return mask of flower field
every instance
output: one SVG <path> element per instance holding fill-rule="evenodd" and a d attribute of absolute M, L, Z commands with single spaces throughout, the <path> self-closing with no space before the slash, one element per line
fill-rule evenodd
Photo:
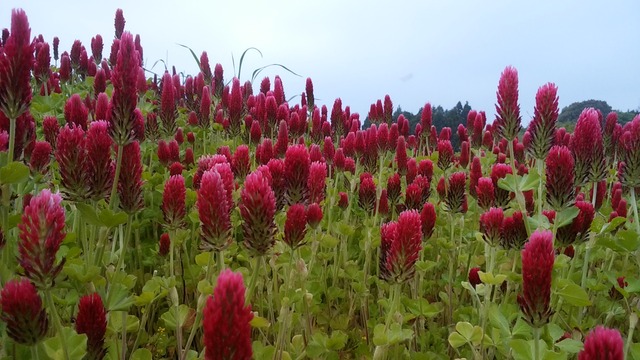
<path fill-rule="evenodd" d="M 0 359 L 506 359 L 640 359 L 639 312 L 640 225 L 636 195 L 640 188 L 640 115 L 626 124 L 619 123 L 616 113 L 604 114 L 591 108 L 583 110 L 572 133 L 557 127 L 559 89 L 551 82 L 538 88 L 533 118 L 524 129 L 518 101 L 518 72 L 510 66 L 497 76 L 496 119 L 488 120 L 484 111 L 470 111 L 465 126 L 434 128 L 430 103 L 425 104 L 420 122 L 414 127 L 402 115 L 396 119 L 390 96 L 372 103 L 367 123 L 338 98 L 331 104 L 317 103 L 311 78 L 304 89 L 287 89 L 287 98 L 281 77 L 243 82 L 217 64 L 212 69 L 206 51 L 198 58 L 199 73 L 185 76 L 174 68 L 156 76 L 144 70 L 142 39 L 126 31 L 123 10 L 116 11 L 114 37 L 96 35 L 88 48 L 76 39 L 71 49 L 58 49 L 59 40 L 33 36 L 26 12 L 14 9 L 10 28 L 2 32 L 0 53 Z M 461 149 L 453 149 L 451 138 L 459 139 Z"/>

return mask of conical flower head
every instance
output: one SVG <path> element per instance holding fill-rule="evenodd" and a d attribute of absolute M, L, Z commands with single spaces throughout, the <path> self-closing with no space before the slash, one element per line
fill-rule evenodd
<path fill-rule="evenodd" d="M 106 348 L 104 348 L 104 342 L 107 325 L 106 312 L 102 299 L 98 293 L 95 293 L 81 297 L 78 306 L 78 313 L 76 319 L 76 330 L 78 334 L 87 334 L 87 358 L 101 360 L 106 354 Z"/>
<path fill-rule="evenodd" d="M 243 222 L 242 226 L 244 238 L 244 245 L 255 254 L 260 255 L 264 255 L 274 245 L 276 228 L 274 220 L 276 205 L 275 196 L 267 178 L 259 171 L 255 171 L 247 176 L 241 191 L 241 201 L 239 206 Z"/>
<path fill-rule="evenodd" d="M 84 104 L 82 98 L 77 94 L 73 94 L 65 104 L 64 109 L 64 116 L 67 122 L 67 123 L 74 124 L 77 126 L 82 127 L 82 129 L 86 131 L 87 129 L 88 114 L 89 114 L 88 110 Z"/>
<path fill-rule="evenodd" d="M 198 213 L 201 224 L 201 237 L 202 241 L 200 248 L 207 251 L 221 251 L 226 249 L 231 243 L 231 229 L 230 208 L 224 182 L 217 170 L 214 169 L 205 171 L 201 180 L 200 187 L 197 192 L 197 203 Z"/>
<path fill-rule="evenodd" d="M 495 190 L 492 179 L 487 177 L 482 177 L 477 180 L 477 184 L 475 188 L 478 204 L 481 208 L 486 210 L 493 206 L 495 194 Z"/>
<path fill-rule="evenodd" d="M 126 22 L 124 18 L 122 9 L 117 9 L 116 11 L 114 23 L 115 27 L 115 38 L 120 39 L 123 33 L 125 25 Z"/>
<path fill-rule="evenodd" d="M 610 329 L 600 326 L 598 326 L 587 335 L 584 342 L 584 348 L 578 355 L 578 360 L 624 360 L 624 345 L 622 337 L 618 330 L 614 329 Z"/>
<path fill-rule="evenodd" d="M 574 156 L 575 164 L 575 178 L 576 186 L 581 186 L 589 182 L 598 182 L 604 178 L 606 171 L 606 162 L 604 154 L 604 148 L 600 123 L 598 116 L 598 112 L 592 108 L 588 108 L 583 110 L 577 121 L 575 130 L 571 139 L 571 149 Z"/>
<path fill-rule="evenodd" d="M 113 85 L 113 93 L 111 98 L 110 111 L 107 119 L 110 123 L 110 129 L 112 137 L 117 145 L 125 145 L 133 141 L 135 138 L 134 130 L 136 119 L 135 109 L 137 104 L 137 82 L 139 70 L 139 57 L 135 47 L 132 35 L 126 31 L 119 42 L 116 62 L 111 73 L 111 81 Z"/>
<path fill-rule="evenodd" d="M 390 176 L 387 180 L 387 188 L 386 186 L 388 198 L 391 204 L 396 204 L 401 194 L 401 181 L 400 174 L 396 173 Z"/>
<path fill-rule="evenodd" d="M 557 229 L 556 238 L 558 243 L 564 246 L 568 246 L 575 243 L 580 243 L 587 240 L 590 228 L 595 216 L 595 211 L 591 202 L 583 201 L 576 201 L 575 205 L 579 210 L 578 215 L 573 219 L 572 223 Z"/>
<path fill-rule="evenodd" d="M 546 198 L 547 202 L 554 210 L 559 211 L 567 207 L 572 205 L 575 199 L 575 183 L 573 171 L 570 170 L 574 168 L 574 160 L 570 150 L 564 146 L 553 146 L 550 150 L 545 160 L 546 168 Z"/>
<path fill-rule="evenodd" d="M 549 151 L 555 140 L 556 124 L 558 116 L 558 104 L 557 87 L 552 83 L 547 83 L 538 89 L 536 96 L 536 104 L 534 110 L 534 117 L 529 126 L 528 131 L 531 137 L 531 140 L 526 149 L 532 157 L 541 160 L 546 158 Z"/>
<path fill-rule="evenodd" d="M 46 312 L 42 305 L 42 301 L 36 290 L 35 286 L 26 278 L 21 278 L 8 281 L 0 293 L 0 320 L 6 323 L 7 335 L 16 342 L 28 346 L 36 344 L 45 337 L 48 329 L 48 320 Z"/>
<path fill-rule="evenodd" d="M 30 158 L 29 165 L 32 174 L 37 174 L 44 175 L 48 170 L 49 165 L 51 158 L 52 149 L 50 144 L 45 141 L 36 141 Z"/>
<path fill-rule="evenodd" d="M 527 232 L 522 211 L 516 211 L 510 217 L 505 217 L 502 225 L 501 244 L 505 249 L 515 249 L 520 250 L 526 241 L 527 239 Z"/>
<path fill-rule="evenodd" d="M 622 130 L 622 134 L 619 141 L 619 150 L 621 154 L 621 159 L 624 165 L 621 168 L 621 180 L 622 184 L 628 187 L 636 187 L 640 186 L 640 115 L 636 115 L 631 122 L 626 124 Z"/>
<path fill-rule="evenodd" d="M 94 200 L 106 199 L 112 186 L 114 179 L 115 165 L 111 155 L 111 150 L 113 142 L 108 133 L 108 124 L 105 120 L 92 121 L 87 134 L 87 147 L 88 167 L 90 192 Z"/>
<path fill-rule="evenodd" d="M 511 141 L 518 136 L 521 126 L 520 108 L 518 102 L 518 75 L 517 71 L 514 67 L 508 66 L 502 73 L 498 85 L 496 110 L 497 114 L 496 120 L 499 126 L 499 130 L 502 137 L 507 140 Z"/>
<path fill-rule="evenodd" d="M 437 145 L 438 153 L 438 159 L 437 163 L 439 168 L 444 171 L 448 169 L 452 164 L 454 156 L 454 151 L 451 142 L 448 140 L 440 140 Z"/>
<path fill-rule="evenodd" d="M 162 79 L 162 91 L 161 96 L 160 117 L 166 134 L 174 134 L 177 126 L 175 122 L 177 115 L 175 96 L 175 90 L 172 78 L 169 72 L 165 72 Z"/>
<path fill-rule="evenodd" d="M 552 312 L 550 305 L 551 295 L 551 284 L 554 259 L 553 236 L 551 231 L 545 230 L 543 231 L 535 231 L 531 236 L 522 251 L 522 267 L 523 289 L 522 294 L 518 296 L 518 302 L 523 313 L 525 321 L 535 328 L 540 328 L 548 322 Z"/>
<path fill-rule="evenodd" d="M 408 161 L 406 148 L 405 137 L 401 136 L 397 138 L 396 149 L 396 160 L 398 172 L 402 175 L 405 175 L 407 171 L 407 161 Z"/>
<path fill-rule="evenodd" d="M 499 207 L 506 208 L 510 201 L 512 196 L 510 192 L 499 187 L 498 182 L 500 179 L 505 178 L 508 174 L 512 174 L 512 169 L 509 165 L 502 163 L 498 163 L 493 166 L 491 172 L 491 178 L 493 182 L 494 190 L 494 204 Z"/>
<path fill-rule="evenodd" d="M 18 261 L 24 271 L 24 275 L 40 288 L 47 288 L 53 285 L 56 278 L 60 272 L 65 261 L 56 264 L 56 255 L 65 236 L 65 211 L 61 204 L 62 198 L 57 194 L 52 194 L 49 189 L 44 189 L 37 196 L 33 197 L 24 210 L 21 223 L 18 225 L 20 241 L 18 247 L 20 256 Z"/>
<path fill-rule="evenodd" d="M 462 213 L 466 212 L 466 205 L 467 201 L 466 196 L 466 174 L 463 172 L 458 172 L 451 174 L 448 180 L 448 184 L 445 189 L 446 193 L 444 203 L 446 210 L 452 213 Z"/>
<path fill-rule="evenodd" d="M 423 234 L 423 239 L 425 240 L 429 239 L 432 235 L 435 227 L 437 217 L 434 205 L 430 202 L 426 202 L 423 206 L 421 213 L 420 212 L 422 230 Z"/>
<path fill-rule="evenodd" d="M 11 16 L 11 28 L 10 35 L 4 44 L 0 53 L 0 110 L 8 119 L 15 119 L 28 110 L 32 96 L 32 91 L 30 83 L 31 75 L 31 70 L 34 63 L 34 46 L 31 41 L 31 31 L 26 13 L 20 9 L 13 9 Z"/>
<path fill-rule="evenodd" d="M 323 201 L 325 197 L 325 192 L 327 172 L 327 167 L 325 163 L 318 161 L 314 161 L 311 165 L 309 171 L 308 183 L 309 201 L 312 203 L 319 203 Z"/>
<path fill-rule="evenodd" d="M 245 288 L 241 274 L 225 269 L 217 279 L 217 284 L 214 290 L 213 296 L 209 296 L 203 311 L 203 319 L 205 354 L 205 360 L 249 360 L 253 357 L 251 342 L 251 327 L 250 322 L 253 317 L 250 305 L 246 305 Z"/>
<path fill-rule="evenodd" d="M 392 234 L 391 242 L 385 257 L 386 268 L 389 275 L 387 280 L 395 282 L 403 283 L 411 279 L 415 272 L 415 264 L 422 249 L 422 231 L 420 214 L 414 210 L 402 212 L 398 219 L 395 234 Z"/>
<path fill-rule="evenodd" d="M 249 147 L 243 144 L 237 147 L 233 155 L 231 163 L 232 169 L 235 176 L 240 179 L 244 178 L 249 173 L 250 169 L 251 161 L 249 151 Z"/>
<path fill-rule="evenodd" d="M 317 203 L 313 203 L 307 207 L 306 212 L 307 221 L 308 225 L 313 229 L 316 229 L 322 220 L 323 216 L 323 212 L 321 207 Z"/>
<path fill-rule="evenodd" d="M 306 201 L 308 196 L 307 185 L 309 176 L 310 162 L 310 157 L 307 148 L 303 145 L 295 145 L 289 146 L 286 151 L 284 163 L 285 178 L 287 187 L 286 192 L 287 203 L 292 204 Z"/>
<path fill-rule="evenodd" d="M 492 207 L 487 211 L 483 213 L 480 217 L 480 230 L 483 235 L 483 239 L 490 245 L 495 247 L 499 244 L 501 237 L 502 228 L 504 219 L 504 214 L 502 208 L 496 208 Z"/>
<path fill-rule="evenodd" d="M 358 196 L 359 194 L 358 202 L 361 208 L 365 210 L 369 214 L 373 214 L 375 211 L 377 196 L 377 188 L 374 182 L 372 175 L 369 173 L 363 173 L 360 177 L 360 182 L 358 190 Z"/>
<path fill-rule="evenodd" d="M 133 214 L 142 208 L 144 204 L 142 189 L 143 182 L 142 175 L 141 150 L 138 141 L 134 141 L 124 146 L 122 157 L 122 169 L 127 169 L 120 172 L 118 184 L 119 207 L 128 214 Z"/>
<path fill-rule="evenodd" d="M 186 213 L 185 205 L 186 193 L 185 181 L 182 175 L 174 175 L 169 178 L 165 185 L 163 196 L 162 209 L 166 225 L 170 228 L 178 228 L 183 226 Z"/>
<path fill-rule="evenodd" d="M 294 204 L 287 209 L 284 233 L 284 242 L 293 249 L 295 249 L 300 246 L 304 245 L 303 241 L 306 233 L 307 217 L 305 206 L 301 204 Z"/>

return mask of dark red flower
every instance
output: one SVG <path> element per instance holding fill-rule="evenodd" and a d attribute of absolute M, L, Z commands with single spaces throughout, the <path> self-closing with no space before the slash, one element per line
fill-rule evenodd
<path fill-rule="evenodd" d="M 122 35 L 119 45 L 116 62 L 111 73 L 111 82 L 113 86 L 113 93 L 111 98 L 110 111 L 107 117 L 110 124 L 110 131 L 115 143 L 121 146 L 125 145 L 133 141 L 135 137 L 134 131 L 136 116 L 134 111 L 137 104 L 137 82 L 139 66 L 139 57 L 134 45 L 133 38 L 130 33 L 126 32 Z"/>
<path fill-rule="evenodd" d="M 358 203 L 362 209 L 363 209 L 369 214 L 373 214 L 375 210 L 377 197 L 377 188 L 374 182 L 371 174 L 367 173 L 362 173 L 360 177 L 360 182 L 358 190 L 359 200 L 358 198 Z"/>
<path fill-rule="evenodd" d="M 340 192 L 339 195 L 339 199 L 338 206 L 342 209 L 346 209 L 348 206 L 348 194 L 344 192 Z"/>
<path fill-rule="evenodd" d="M 32 174 L 37 174 L 44 175 L 48 170 L 48 168 L 51 158 L 52 149 L 50 144 L 46 141 L 36 141 L 33 150 L 31 154 L 29 165 Z"/>
<path fill-rule="evenodd" d="M 575 178 L 576 186 L 581 186 L 589 182 L 598 182 L 604 178 L 606 171 L 606 162 L 604 154 L 604 148 L 600 123 L 597 111 L 591 107 L 583 110 L 577 121 L 575 130 L 571 139 L 571 150 L 573 154 L 575 162 Z"/>
<path fill-rule="evenodd" d="M 309 180 L 310 160 L 309 154 L 307 148 L 303 145 L 291 145 L 286 151 L 284 163 L 284 176 L 286 183 L 286 199 L 288 204 L 301 203 L 305 203 L 308 197 L 307 184 Z"/>
<path fill-rule="evenodd" d="M 578 355 L 578 360 L 624 360 L 624 345 L 623 340 L 618 330 L 605 328 L 606 327 L 598 326 L 587 335 L 584 341 L 584 347 Z"/>
<path fill-rule="evenodd" d="M 444 202 L 445 208 L 448 211 L 452 213 L 462 213 L 466 212 L 465 205 L 467 201 L 466 198 L 466 174 L 463 172 L 457 172 L 450 175 L 446 189 L 446 194 Z"/>
<path fill-rule="evenodd" d="M 495 190 L 492 178 L 482 177 L 477 180 L 477 185 L 475 188 L 478 204 L 482 209 L 486 210 L 493 206 L 494 202 L 494 198 Z"/>
<path fill-rule="evenodd" d="M 307 222 L 309 226 L 313 229 L 316 229 L 317 227 L 320 223 L 323 217 L 323 212 L 321 207 L 316 203 L 313 203 L 307 207 L 306 212 Z"/>
<path fill-rule="evenodd" d="M 124 18 L 122 9 L 117 9 L 116 11 L 114 24 L 115 26 L 115 38 L 120 39 L 123 33 L 125 25 L 126 22 Z"/>
<path fill-rule="evenodd" d="M 481 271 L 480 267 L 475 267 L 470 269 L 468 276 L 468 280 L 471 285 L 472 285 L 475 289 L 477 285 L 482 284 L 482 282 L 479 275 L 479 271 Z"/>
<path fill-rule="evenodd" d="M 622 164 L 620 170 L 622 184 L 628 187 L 640 187 L 640 115 L 636 115 L 632 121 L 626 124 L 622 130 L 618 146 L 620 154 L 620 159 Z"/>
<path fill-rule="evenodd" d="M 480 217 L 480 230 L 483 235 L 483 239 L 489 244 L 494 247 L 498 245 L 501 239 L 502 230 L 504 219 L 504 214 L 502 208 L 496 208 L 492 207 L 487 211 L 483 213 Z"/>
<path fill-rule="evenodd" d="M 0 293 L 0 306 L 3 310 L 0 313 L 0 319 L 6 323 L 7 335 L 16 342 L 21 344 L 30 346 L 36 344 L 45 337 L 48 329 L 48 321 L 47 314 L 42 305 L 42 301 L 33 284 L 26 278 L 9 280 Z"/>
<path fill-rule="evenodd" d="M 160 235 L 159 244 L 159 255 L 164 257 L 165 256 L 169 253 L 170 249 L 171 241 L 170 237 L 168 233 L 164 233 Z"/>
<path fill-rule="evenodd" d="M 104 343 L 107 325 L 106 312 L 102 299 L 98 293 L 82 296 L 79 301 L 75 327 L 78 334 L 87 334 L 87 357 L 91 359 L 102 359 L 106 354 L 106 348 L 104 348 Z"/>
<path fill-rule="evenodd" d="M 57 145 L 55 155 L 60 170 L 62 190 L 65 196 L 75 201 L 86 198 L 89 193 L 90 174 L 86 171 L 88 160 L 86 149 L 86 143 L 85 134 L 82 128 L 68 124 L 60 130 L 56 141 Z"/>
<path fill-rule="evenodd" d="M 419 210 L 422 206 L 422 190 L 418 184 L 413 183 L 408 185 L 406 189 L 405 198 L 405 205 L 407 209 L 414 210 Z"/>
<path fill-rule="evenodd" d="M 545 231 L 535 231 L 532 235 L 522 251 L 522 267 L 523 289 L 522 294 L 518 296 L 518 302 L 523 313 L 525 321 L 533 327 L 538 328 L 543 326 L 548 322 L 552 312 L 550 305 L 551 295 L 551 284 L 554 259 L 553 236 L 551 231 L 543 230 Z"/>
<path fill-rule="evenodd" d="M 432 236 L 435 226 L 437 217 L 434 204 L 427 202 L 424 205 L 420 214 L 423 236 L 424 241 L 428 239 Z"/>
<path fill-rule="evenodd" d="M 381 230 L 381 241 L 386 244 L 382 246 L 381 255 L 381 266 L 385 266 L 385 271 L 380 273 L 384 275 L 383 278 L 392 282 L 403 283 L 411 279 L 415 272 L 415 264 L 422 249 L 422 231 L 420 214 L 414 210 L 402 212 L 399 216 L 398 221 L 385 224 Z"/>
<path fill-rule="evenodd" d="M 437 163 L 439 168 L 442 170 L 447 170 L 451 165 L 454 157 L 454 153 L 452 145 L 449 140 L 441 140 L 437 142 L 438 155 L 438 159 Z"/>
<path fill-rule="evenodd" d="M 141 151 L 138 141 L 134 141 L 123 147 L 122 162 L 122 167 L 123 171 L 120 172 L 120 176 L 118 180 L 118 187 L 119 205 L 121 209 L 127 213 L 132 214 L 136 212 L 144 206 L 144 200 L 142 190 L 142 174 Z"/>
<path fill-rule="evenodd" d="M 587 239 L 589 230 L 595 216 L 595 211 L 591 203 L 592 202 L 580 201 L 576 201 L 575 205 L 579 210 L 578 215 L 573 219 L 572 223 L 557 229 L 556 235 L 556 239 L 558 243 L 564 246 L 567 246 L 577 242 L 583 242 Z"/>
<path fill-rule="evenodd" d="M 315 161 L 311 165 L 309 169 L 309 175 L 307 184 L 309 193 L 309 201 L 312 203 L 319 203 L 323 201 L 325 196 L 325 185 L 327 174 L 327 168 L 324 162 Z"/>
<path fill-rule="evenodd" d="M 508 174 L 512 174 L 512 168 L 508 165 L 502 163 L 498 163 L 493 166 L 491 170 L 491 178 L 493 182 L 494 188 L 494 201 L 495 205 L 503 208 L 507 207 L 513 195 L 507 190 L 505 190 L 499 187 L 498 182 L 500 179 L 505 178 Z"/>
<path fill-rule="evenodd" d="M 241 193 L 240 210 L 243 221 L 242 226 L 244 238 L 244 245 L 255 254 L 260 255 L 264 255 L 274 245 L 276 228 L 274 219 L 276 208 L 276 201 L 274 193 L 270 186 L 267 178 L 263 176 L 261 171 L 255 171 L 248 175 L 244 183 Z"/>
<path fill-rule="evenodd" d="M 521 126 L 520 108 L 518 102 L 518 75 L 517 71 L 514 67 L 508 66 L 502 73 L 498 85 L 496 110 L 497 114 L 496 119 L 501 136 L 506 140 L 511 141 L 518 136 Z"/>
<path fill-rule="evenodd" d="M 537 159 L 542 160 L 546 158 L 549 151 L 555 140 L 556 122 L 559 113 L 558 108 L 558 104 L 557 87 L 552 83 L 547 83 L 538 89 L 536 96 L 536 105 L 534 109 L 534 117 L 529 125 L 528 132 L 531 136 L 531 140 L 527 147 L 527 150 L 531 156 Z"/>
<path fill-rule="evenodd" d="M 90 192 L 94 200 L 106 199 L 112 186 L 114 178 L 115 166 L 114 162 L 111 157 L 111 150 L 113 143 L 108 131 L 108 124 L 105 120 L 92 121 L 87 134 L 87 142 L 86 140 L 87 149 L 89 181 Z"/>
<path fill-rule="evenodd" d="M 546 196 L 547 202 L 554 210 L 559 211 L 573 204 L 575 197 L 574 175 L 573 171 L 569 171 L 566 169 L 572 169 L 574 164 L 573 156 L 568 148 L 564 146 L 555 146 L 550 149 L 546 159 Z"/>
<path fill-rule="evenodd" d="M 201 236 L 202 242 L 199 248 L 209 251 L 221 251 L 226 249 L 231 243 L 231 205 L 228 200 L 228 197 L 224 182 L 220 174 L 214 167 L 214 169 L 205 171 L 202 177 L 200 185 L 197 194 L 197 205 L 199 217 L 201 224 Z"/>
<path fill-rule="evenodd" d="M 186 193 L 186 189 L 184 179 L 181 175 L 172 175 L 165 185 L 163 196 L 162 209 L 166 225 L 170 228 L 178 228 L 183 226 L 186 213 L 185 205 Z"/>
<path fill-rule="evenodd" d="M 405 175 L 407 171 L 407 161 L 408 161 L 405 141 L 404 136 L 397 137 L 396 148 L 396 160 L 398 172 L 402 175 Z"/>
<path fill-rule="evenodd" d="M 52 116 L 45 116 L 43 119 L 43 130 L 46 142 L 49 142 L 52 148 L 56 149 L 56 142 L 58 134 L 60 130 L 60 126 L 58 121 L 56 117 Z"/>
<path fill-rule="evenodd" d="M 460 156 L 458 161 L 460 165 L 462 168 L 466 168 L 469 163 L 470 153 L 469 142 L 465 141 L 461 143 L 461 151 Z"/>
<path fill-rule="evenodd" d="M 305 244 L 303 242 L 306 232 L 307 218 L 305 206 L 302 204 L 294 204 L 289 207 L 286 214 L 286 218 L 284 230 L 284 242 L 293 249 L 294 249 Z"/>
<path fill-rule="evenodd" d="M 244 178 L 249 173 L 251 164 L 249 149 L 247 145 L 239 145 L 236 149 L 233 155 L 231 163 L 232 169 L 235 176 L 240 179 Z"/>
<path fill-rule="evenodd" d="M 226 269 L 219 275 L 213 296 L 209 296 L 203 311 L 204 316 L 203 320 L 205 353 L 205 360 L 233 359 L 238 360 L 247 360 L 252 359 L 251 330 L 250 322 L 253 317 L 250 305 L 246 305 L 245 292 L 242 275 Z"/>
<path fill-rule="evenodd" d="M 21 223 L 18 225 L 20 241 L 18 245 L 20 256 L 18 261 L 24 272 L 25 276 L 40 288 L 47 288 L 53 285 L 64 264 L 64 259 L 56 265 L 56 254 L 66 234 L 64 230 L 65 226 L 65 211 L 61 204 L 62 198 L 57 194 L 52 194 L 48 189 L 44 189 L 39 194 L 32 198 L 29 204 L 24 210 Z"/>
<path fill-rule="evenodd" d="M 527 239 L 527 232 L 522 212 L 516 211 L 509 217 L 505 217 L 502 225 L 501 244 L 506 249 L 512 248 L 513 249 L 521 249 Z"/>

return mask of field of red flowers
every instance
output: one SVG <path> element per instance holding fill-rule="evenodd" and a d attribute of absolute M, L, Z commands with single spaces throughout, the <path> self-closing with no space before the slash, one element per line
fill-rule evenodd
<path fill-rule="evenodd" d="M 495 359 L 640 359 L 640 337 L 635 331 L 639 311 L 640 225 L 636 195 L 640 187 L 640 115 L 621 125 L 615 115 L 584 108 L 573 133 L 557 128 L 558 88 L 551 82 L 538 88 L 534 116 L 525 132 L 521 125 L 516 68 L 506 67 L 498 81 L 495 120 L 489 124 L 484 111 L 470 111 L 466 127 L 435 129 L 429 103 L 425 105 L 420 123 L 412 129 L 404 117 L 393 119 L 393 105 L 389 96 L 372 104 L 368 117 L 372 125 L 362 130 L 360 117 L 337 99 L 330 108 L 315 101 L 311 78 L 300 97 L 286 98 L 280 77 L 243 83 L 216 64 L 212 72 L 206 51 L 198 58 L 199 74 L 185 76 L 169 71 L 149 79 L 143 67 L 142 41 L 125 30 L 123 12 L 118 9 L 108 58 L 100 34 L 91 39 L 90 51 L 77 39 L 68 52 L 32 34 L 26 13 L 14 9 L 10 29 L 3 30 L 0 45 L 0 358 L 27 359 Z M 455 152 L 450 140 L 457 135 L 461 149 Z"/>

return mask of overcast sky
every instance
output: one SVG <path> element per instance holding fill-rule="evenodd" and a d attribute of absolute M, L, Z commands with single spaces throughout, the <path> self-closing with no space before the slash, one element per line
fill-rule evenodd
<path fill-rule="evenodd" d="M 63 1 L 59 2 L 3 0 L 0 4 L 0 28 L 9 27 L 11 8 L 22 7 L 28 15 L 33 35 L 42 34 L 49 43 L 55 35 L 61 39 L 60 52 L 68 50 L 75 39 L 81 40 L 90 54 L 90 38 L 99 33 L 105 38 L 104 56 L 108 56 L 114 34 L 113 19 L 117 8 L 123 8 L 126 23 L 125 30 L 141 35 L 146 67 L 150 69 L 160 59 L 188 74 L 196 74 L 197 66 L 189 51 L 176 44 L 186 44 L 199 55 L 206 49 L 212 65 L 222 63 L 226 81 L 233 76 L 232 53 L 237 61 L 245 48 L 256 47 L 262 51 L 262 58 L 255 52 L 248 52 L 240 79 L 249 80 L 253 69 L 272 63 L 283 64 L 303 77 L 298 78 L 276 67 L 266 71 L 263 75 L 281 75 L 287 97 L 302 93 L 306 77 L 312 77 L 318 103 L 330 106 L 338 96 L 364 119 L 372 102 L 389 94 L 395 105 L 415 113 L 425 102 L 450 108 L 458 101 L 468 101 L 474 109 L 486 111 L 493 118 L 497 84 L 502 70 L 508 65 L 514 65 L 519 72 L 521 113 L 526 124 L 532 118 L 536 89 L 548 81 L 559 86 L 560 108 L 573 102 L 590 99 L 606 100 L 613 109 L 640 109 L 640 0 L 609 1 L 491 1 L 471 0 L 449 1 L 339 1 L 335 0 L 207 1 Z M 161 63 L 151 69 L 161 74 L 164 68 Z M 257 90 L 262 74 L 253 86 Z"/>

